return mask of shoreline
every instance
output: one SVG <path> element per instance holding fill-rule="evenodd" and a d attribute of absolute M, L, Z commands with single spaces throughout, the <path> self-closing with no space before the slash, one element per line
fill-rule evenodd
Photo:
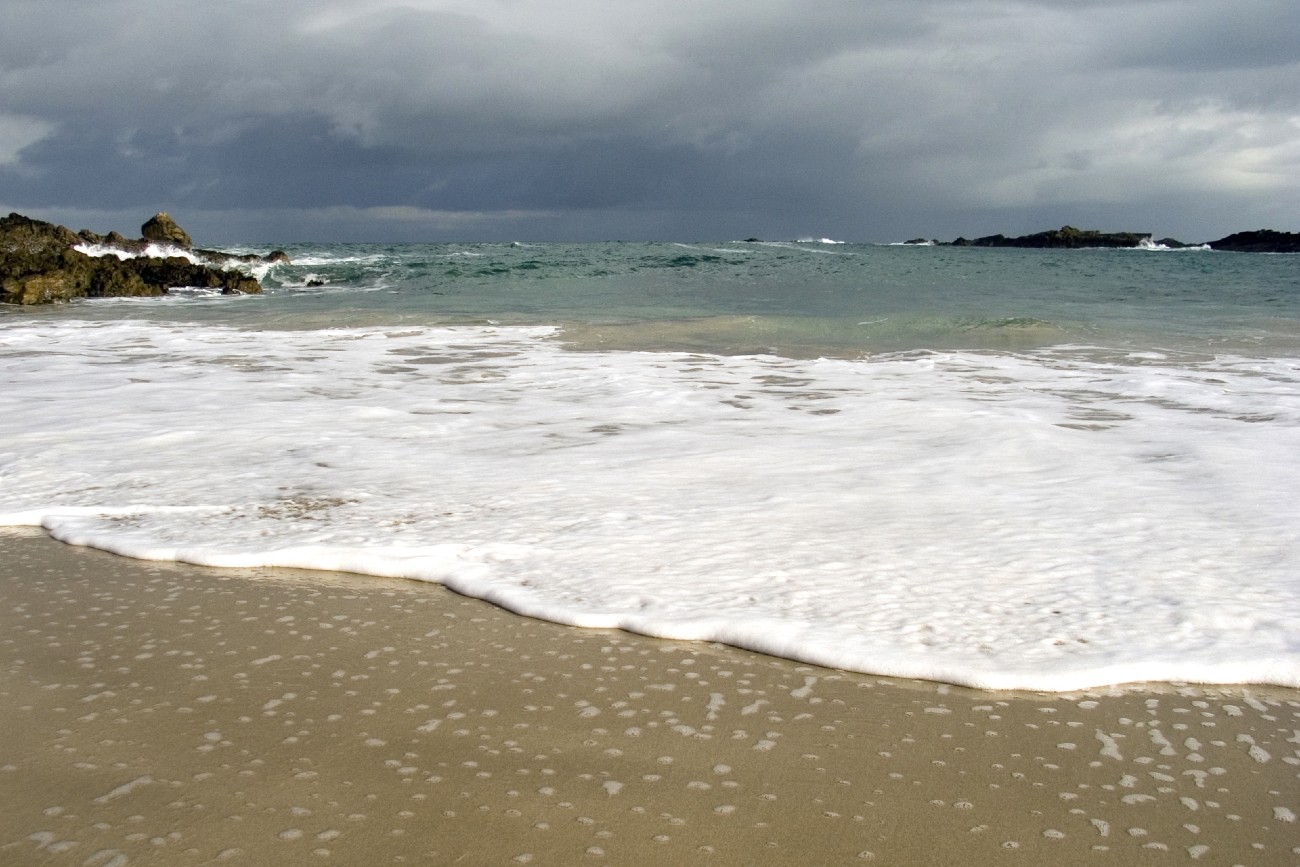
<path fill-rule="evenodd" d="M 525 618 L 434 585 L 340 574 L 263 569 L 227 570 L 132 560 L 60 544 L 35 531 L 0 530 L 0 720 L 7 735 L 0 763 L 0 860 L 7 864 L 565 864 L 1134 863 L 1156 852 L 1213 863 L 1275 865 L 1300 860 L 1300 690 L 1260 686 L 1127 686 L 1059 694 L 999 693 L 823 669 L 719 645 L 669 641 L 615 631 L 576 629 Z"/>

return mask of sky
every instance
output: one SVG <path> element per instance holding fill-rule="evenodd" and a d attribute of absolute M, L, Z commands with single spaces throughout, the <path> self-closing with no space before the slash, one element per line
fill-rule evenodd
<path fill-rule="evenodd" d="M 201 4 L 156 0 L 5 0 L 0 45 L 0 209 L 81 228 L 132 235 L 153 212 L 166 209 L 200 244 L 319 242 L 689 240 L 829 238 L 868 241 L 1013 235 L 1070 225 L 1200 242 L 1245 229 L 1300 230 L 1300 2 L 1289 0 L 490 0 L 229 0 Z"/>

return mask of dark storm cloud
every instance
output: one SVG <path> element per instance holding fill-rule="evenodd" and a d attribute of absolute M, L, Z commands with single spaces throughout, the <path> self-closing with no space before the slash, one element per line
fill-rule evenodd
<path fill-rule="evenodd" d="M 1088 219 L 1102 228 L 1139 228 L 1201 240 L 1241 227 L 1295 227 L 1300 179 L 1300 7 L 1289 0 L 1106 2 L 1023 0 L 922 0 L 918 2 L 677 0 L 652 4 L 586 0 L 415 0 L 360 4 L 314 0 L 183 5 L 152 0 L 50 4 L 10 0 L 0 41 L 0 205 L 63 221 L 126 220 L 92 227 L 129 229 L 152 209 L 167 208 L 204 238 L 494 238 L 704 237 L 824 235 L 863 240 L 1029 230 Z"/>

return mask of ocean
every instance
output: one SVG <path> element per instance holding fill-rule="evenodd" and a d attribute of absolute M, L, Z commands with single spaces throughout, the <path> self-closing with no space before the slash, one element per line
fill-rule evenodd
<path fill-rule="evenodd" d="M 266 294 L 228 298 L 181 290 L 164 299 L 89 300 L 52 308 L 0 310 L 0 525 L 41 526 L 57 539 L 133 557 L 232 567 L 269 565 L 354 572 L 435 582 L 526 615 L 580 627 L 618 628 L 671 639 L 720 642 L 822 666 L 995 689 L 1064 691 L 1131 682 L 1300 684 L 1300 257 L 1188 250 L 1023 250 L 810 242 L 285 246 L 293 262 L 259 269 Z"/>

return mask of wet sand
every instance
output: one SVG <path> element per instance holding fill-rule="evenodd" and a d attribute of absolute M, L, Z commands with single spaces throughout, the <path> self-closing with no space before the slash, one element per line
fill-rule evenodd
<path fill-rule="evenodd" d="M 61 545 L 36 534 L 5 531 L 0 546 L 0 864 L 118 867 L 129 864 L 648 864 L 787 865 L 1147 864 L 1300 865 L 1300 691 L 1261 687 L 1108 689 L 1065 695 L 991 693 L 819 669 L 720 646 L 672 642 L 531 621 L 429 585 L 350 576 L 270 570 L 216 570 L 132 561 Z"/>

